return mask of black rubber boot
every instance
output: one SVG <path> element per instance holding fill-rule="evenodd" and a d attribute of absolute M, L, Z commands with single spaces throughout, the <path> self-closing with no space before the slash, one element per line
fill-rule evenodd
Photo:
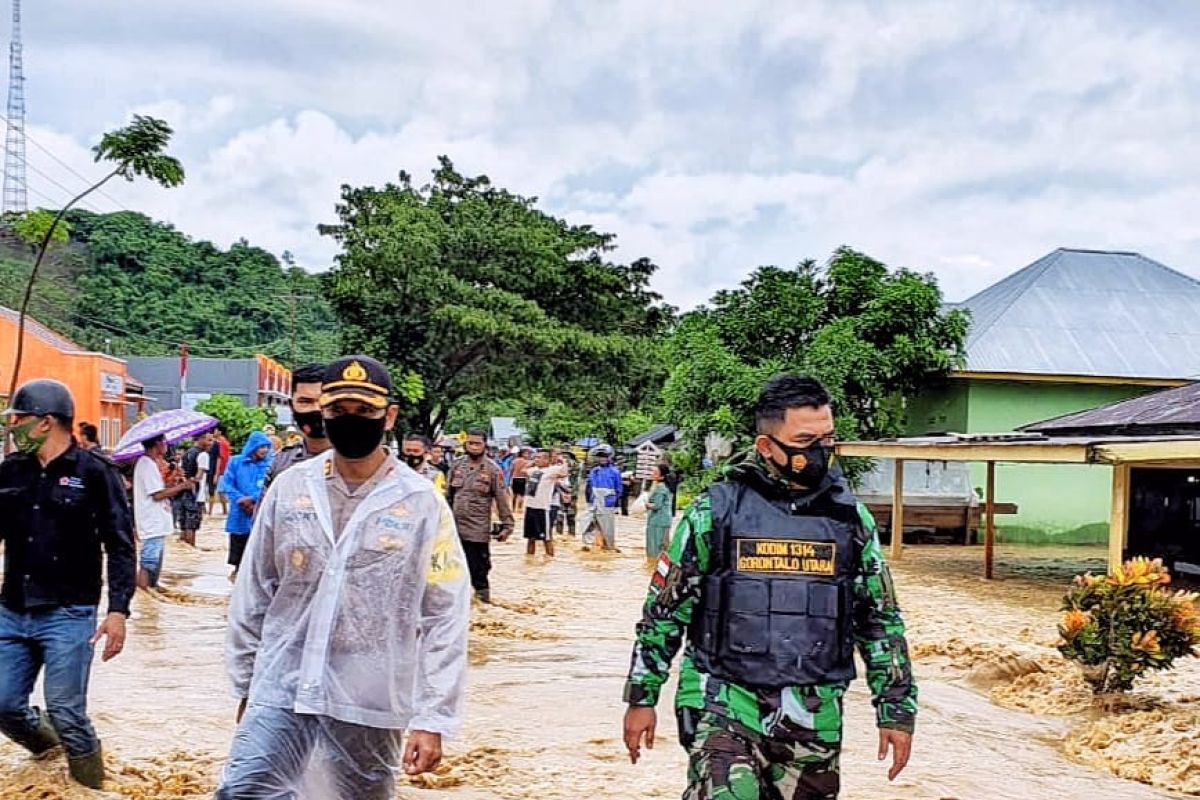
<path fill-rule="evenodd" d="M 68 757 L 69 773 L 72 779 L 86 787 L 97 790 L 102 789 L 105 777 L 105 770 L 102 749 L 98 749 L 94 754 L 82 757 Z"/>
<path fill-rule="evenodd" d="M 476 596 L 479 601 L 486 604 L 491 604 L 490 595 L 490 590 L 486 589 L 476 591 Z"/>
<path fill-rule="evenodd" d="M 35 708 L 39 718 L 39 725 L 32 734 L 16 739 L 17 743 L 29 750 L 35 756 L 42 756 L 61 744 L 60 739 L 46 712 Z"/>

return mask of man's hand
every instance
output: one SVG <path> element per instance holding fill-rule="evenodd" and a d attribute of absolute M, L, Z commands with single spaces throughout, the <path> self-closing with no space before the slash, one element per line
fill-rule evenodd
<path fill-rule="evenodd" d="M 107 662 L 122 652 L 126 636 L 126 619 L 124 614 L 117 612 L 111 612 L 105 618 L 96 631 L 90 642 L 92 646 L 96 645 L 101 638 L 106 638 L 105 646 L 102 656 L 102 661 Z"/>
<path fill-rule="evenodd" d="M 912 734 L 892 729 L 880 728 L 879 733 L 879 747 L 878 758 L 881 762 L 886 759 L 889 748 L 893 751 L 893 762 L 888 774 L 888 780 L 892 781 L 904 770 L 910 757 L 912 744 Z"/>
<path fill-rule="evenodd" d="M 503 529 L 498 537 L 498 542 L 504 542 L 508 541 L 512 534 L 512 529 Z"/>
<path fill-rule="evenodd" d="M 242 698 L 239 704 L 236 714 L 236 723 L 240 724 L 247 709 L 248 703 L 248 698 Z"/>
<path fill-rule="evenodd" d="M 255 501 L 249 497 L 242 497 L 237 502 L 244 512 L 248 514 L 253 514 L 255 507 Z"/>
<path fill-rule="evenodd" d="M 416 775 L 432 771 L 439 765 L 443 757 L 441 735 L 424 731 L 411 731 L 408 736 L 404 749 L 403 763 L 405 773 L 409 775 Z"/>
<path fill-rule="evenodd" d="M 657 716 L 654 707 L 631 706 L 627 709 L 624 719 L 624 740 L 632 764 L 636 764 L 640 757 L 640 747 L 644 739 L 646 749 L 653 750 Z"/>

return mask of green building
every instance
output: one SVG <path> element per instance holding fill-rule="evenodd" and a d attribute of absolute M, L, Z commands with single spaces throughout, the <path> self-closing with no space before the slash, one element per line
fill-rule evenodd
<path fill-rule="evenodd" d="M 1101 406 L 1166 387 L 1180 386 L 1200 376 L 1200 282 L 1136 253 L 1059 249 L 958 305 L 971 313 L 966 365 L 943 384 L 907 401 L 906 434 L 1008 432 L 1028 424 Z M 1107 537 L 1111 470 L 1107 466 L 997 465 L 997 501 L 1018 504 L 1018 514 L 997 518 L 999 540 L 1078 544 L 1104 543 Z M 974 487 L 984 485 L 983 465 L 974 465 L 970 476 Z"/>

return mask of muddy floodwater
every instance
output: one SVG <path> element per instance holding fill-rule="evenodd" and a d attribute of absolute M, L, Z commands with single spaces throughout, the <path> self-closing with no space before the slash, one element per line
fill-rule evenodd
<path fill-rule="evenodd" d="M 842 797 L 854 799 L 1017 800 L 1060 798 L 1135 800 L 1200 795 L 1200 665 L 1191 660 L 1174 673 L 1149 678 L 1120 708 L 1096 708 L 1077 675 L 1053 650 L 1059 598 L 1075 571 L 1104 569 L 1103 551 L 999 548 L 996 581 L 981 580 L 982 554 L 978 548 L 918 545 L 893 567 L 910 630 L 922 700 L 913 758 L 908 770 L 889 785 L 885 765 L 876 761 L 873 714 L 864 684 L 857 681 L 848 698 Z M 470 686 L 464 735 L 446 744 L 448 758 L 439 773 L 400 787 L 399 797 L 462 800 L 469 798 L 678 798 L 684 786 L 685 756 L 676 741 L 671 706 L 663 702 L 657 746 L 636 767 L 629 765 L 620 740 L 621 696 L 632 634 L 648 579 L 641 549 L 640 521 L 621 520 L 622 554 L 581 553 L 573 540 L 562 541 L 557 559 L 525 558 L 520 540 L 494 547 L 493 608 L 476 608 L 472 629 Z M 111 663 L 94 665 L 91 712 L 106 749 L 110 771 L 108 791 L 99 794 L 69 784 L 61 759 L 36 763 L 9 743 L 0 744 L 0 800 L 206 797 L 212 793 L 233 732 L 234 706 L 222 666 L 227 595 L 224 535 L 208 524 L 195 551 L 173 541 L 167 555 L 164 592 L 136 598 L 126 653 Z"/>

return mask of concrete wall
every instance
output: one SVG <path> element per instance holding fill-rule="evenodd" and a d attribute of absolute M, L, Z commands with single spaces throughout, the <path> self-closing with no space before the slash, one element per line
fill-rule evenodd
<path fill-rule="evenodd" d="M 913 435 L 932 431 L 1007 432 L 1025 424 L 1096 407 L 1153 391 L 1152 387 L 987 380 L 954 380 L 946 387 L 910 402 L 907 431 Z M 1020 513 L 996 518 L 1000 541 L 1072 544 L 1107 542 L 1111 469 L 1103 466 L 997 464 L 997 501 L 1017 503 Z M 982 492 L 987 477 L 984 464 L 971 464 L 971 483 Z"/>
<path fill-rule="evenodd" d="M 187 389 L 188 393 L 225 394 L 239 398 L 248 406 L 256 406 L 259 401 L 259 363 L 254 359 L 216 359 L 190 358 L 188 364 Z M 129 357 L 128 362 L 129 374 L 145 383 L 145 394 L 156 399 L 148 405 L 152 411 L 180 408 L 179 363 L 178 357 Z"/>

